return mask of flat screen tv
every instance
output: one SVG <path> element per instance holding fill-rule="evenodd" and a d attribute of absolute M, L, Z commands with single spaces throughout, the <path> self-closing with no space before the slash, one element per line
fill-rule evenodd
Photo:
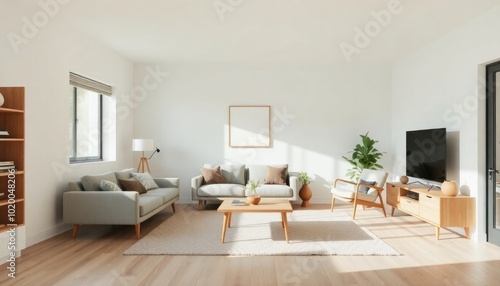
<path fill-rule="evenodd" d="M 446 178 L 446 128 L 434 128 L 436 129 L 415 130 L 406 132 L 406 175 L 410 177 L 422 179 L 437 182 L 443 182 Z"/>

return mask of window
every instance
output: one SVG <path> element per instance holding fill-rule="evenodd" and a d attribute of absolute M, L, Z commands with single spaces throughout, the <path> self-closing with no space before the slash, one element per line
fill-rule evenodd
<path fill-rule="evenodd" d="M 70 140 L 71 144 L 69 157 L 70 163 L 77 163 L 99 161 L 103 161 L 103 110 L 104 102 L 107 101 L 111 92 L 111 87 L 105 85 L 72 73 L 70 73 L 71 94 L 70 103 L 71 112 L 70 133 Z"/>

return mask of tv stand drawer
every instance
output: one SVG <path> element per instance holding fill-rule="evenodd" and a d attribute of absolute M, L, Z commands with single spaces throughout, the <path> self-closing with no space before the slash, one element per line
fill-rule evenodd
<path fill-rule="evenodd" d="M 400 209 L 413 214 L 418 215 L 419 215 L 419 201 L 406 197 L 402 197 L 404 196 L 400 197 Z"/>

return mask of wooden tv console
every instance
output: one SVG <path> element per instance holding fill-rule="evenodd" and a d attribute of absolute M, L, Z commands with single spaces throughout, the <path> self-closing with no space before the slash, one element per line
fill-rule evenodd
<path fill-rule="evenodd" d="M 474 197 L 464 196 L 459 195 L 455 196 L 445 196 L 438 188 L 433 188 L 428 192 L 429 187 L 424 186 L 408 185 L 392 182 L 386 183 L 387 197 L 387 204 L 392 205 L 392 210 L 391 215 L 394 215 L 394 210 L 397 208 L 409 214 L 427 222 L 435 226 L 436 239 L 439 239 L 440 227 L 463 227 L 467 238 L 470 239 L 470 228 L 475 226 L 476 201 Z"/>

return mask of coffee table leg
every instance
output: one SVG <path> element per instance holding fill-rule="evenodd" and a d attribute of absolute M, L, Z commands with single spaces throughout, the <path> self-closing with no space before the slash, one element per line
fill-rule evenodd
<path fill-rule="evenodd" d="M 231 213 L 227 212 L 224 213 L 223 222 L 221 238 L 221 243 L 224 243 L 225 236 L 227 227 L 228 226 L 228 222 Z"/>
<path fill-rule="evenodd" d="M 285 234 L 286 242 L 289 243 L 288 230 L 287 213 L 285 212 L 280 213 L 282 214 L 282 224 L 284 228 Z"/>
<path fill-rule="evenodd" d="M 228 228 L 230 228 L 231 227 L 232 213 L 233 212 L 230 212 L 228 218 Z"/>

